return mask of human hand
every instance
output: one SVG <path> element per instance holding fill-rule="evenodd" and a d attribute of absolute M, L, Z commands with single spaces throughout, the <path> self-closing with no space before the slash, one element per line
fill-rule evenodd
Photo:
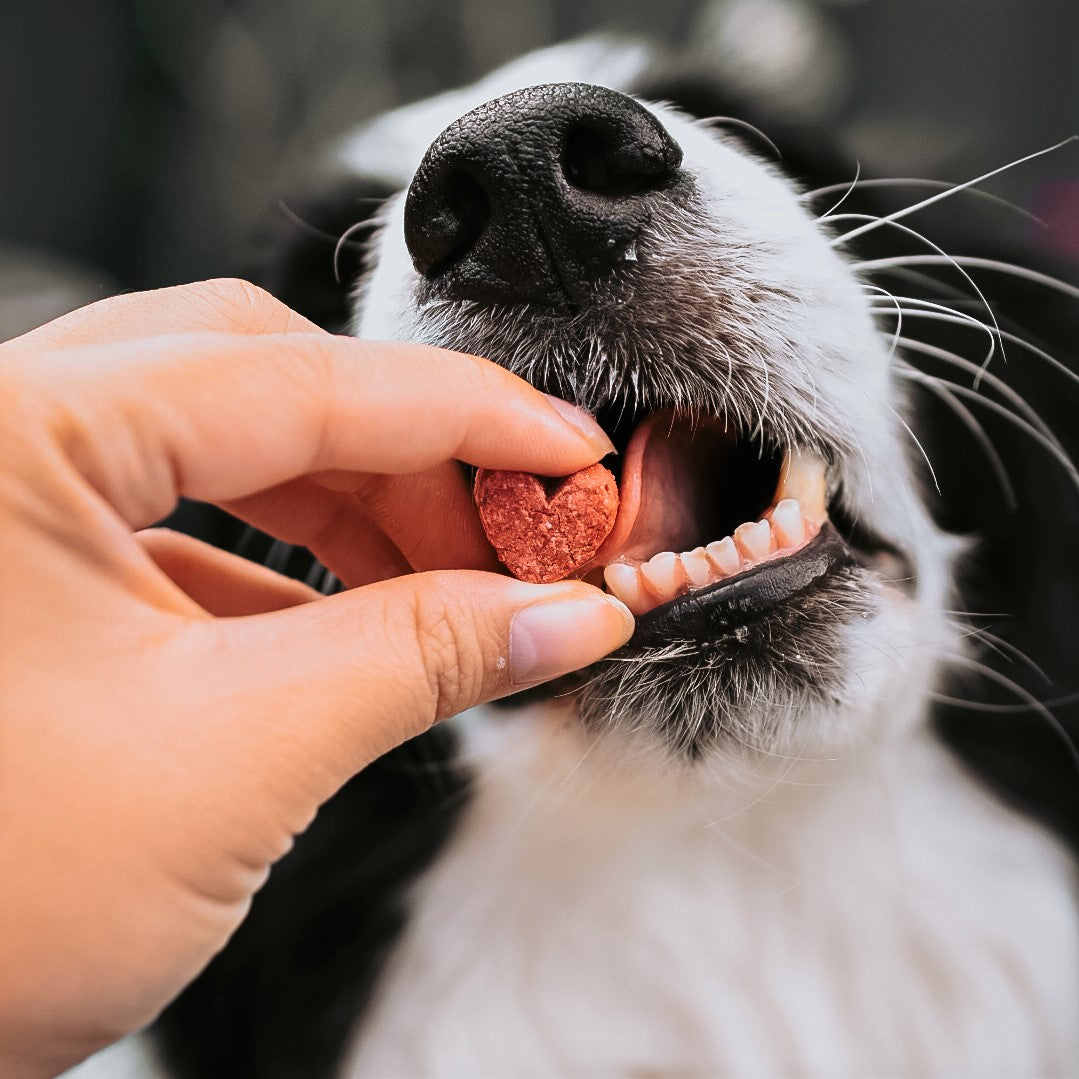
<path fill-rule="evenodd" d="M 9 1076 L 52 1074 L 150 1020 L 226 942 L 270 869 L 329 796 L 363 765 L 443 716 L 593 662 L 628 639 L 633 621 L 623 606 L 586 584 L 528 585 L 496 573 L 456 459 L 482 466 L 562 475 L 598 461 L 610 444 L 589 419 L 486 361 L 430 348 L 367 343 L 331 336 L 243 282 L 216 282 L 106 300 L 0 346 L 0 598 L 0 1071 Z M 184 536 L 144 529 L 167 514 L 180 494 L 220 504 L 283 539 L 307 545 L 354 590 L 329 597 Z"/>

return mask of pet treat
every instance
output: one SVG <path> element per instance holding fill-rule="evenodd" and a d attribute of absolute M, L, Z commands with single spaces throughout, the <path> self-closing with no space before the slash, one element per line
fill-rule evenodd
<path fill-rule="evenodd" d="M 473 493 L 484 530 L 503 564 L 519 579 L 535 583 L 548 583 L 561 580 L 589 562 L 613 529 L 620 499 L 615 478 L 606 467 L 596 464 L 564 478 L 545 478 L 526 472 L 478 470 Z"/>

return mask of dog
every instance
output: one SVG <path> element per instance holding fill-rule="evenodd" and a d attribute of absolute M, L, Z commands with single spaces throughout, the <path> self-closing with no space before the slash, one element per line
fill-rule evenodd
<path fill-rule="evenodd" d="M 621 452 L 612 465 L 623 489 L 639 489 L 641 506 L 605 585 L 635 609 L 638 629 L 625 649 L 578 675 L 458 717 L 372 764 L 330 802 L 274 872 L 231 942 L 140 1041 L 163 1075 L 204 1079 L 435 1077 L 1064 1076 L 1079 1067 L 1079 921 L 1076 917 L 1077 763 L 1069 681 L 1079 589 L 1073 558 L 1079 487 L 1069 441 L 1079 291 L 1043 268 L 1033 270 L 984 239 L 1006 208 L 967 185 L 904 187 L 862 181 L 826 137 L 768 121 L 715 78 L 686 77 L 643 46 L 592 39 L 530 54 L 469 87 L 391 112 L 348 137 L 336 158 L 341 174 L 314 202 L 289 204 L 288 232 L 263 251 L 261 283 L 324 327 L 365 337 L 419 341 L 481 355 L 594 413 Z M 302 554 L 254 536 L 246 552 L 334 587 Z M 929 203 L 955 209 L 951 238 L 924 237 L 917 224 Z"/>

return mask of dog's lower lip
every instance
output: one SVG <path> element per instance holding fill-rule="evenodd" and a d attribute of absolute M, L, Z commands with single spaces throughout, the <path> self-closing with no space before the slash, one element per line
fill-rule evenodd
<path fill-rule="evenodd" d="M 790 556 L 762 564 L 737 576 L 686 594 L 655 608 L 637 619 L 635 631 L 627 647 L 658 647 L 680 640 L 706 641 L 723 635 L 761 616 L 782 602 L 789 600 L 812 586 L 830 572 L 854 561 L 850 548 L 831 524 L 825 523 L 816 537 Z"/>

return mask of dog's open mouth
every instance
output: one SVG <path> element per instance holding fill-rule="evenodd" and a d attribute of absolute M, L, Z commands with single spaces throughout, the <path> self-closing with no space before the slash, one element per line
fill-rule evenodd
<path fill-rule="evenodd" d="M 693 418 L 661 410 L 634 424 L 617 419 L 605 425 L 621 452 L 610 464 L 619 474 L 621 504 L 613 531 L 581 575 L 605 586 L 638 616 L 634 645 L 662 644 L 677 639 L 708 639 L 758 617 L 805 592 L 833 572 L 857 560 L 866 565 L 887 555 L 886 545 L 860 531 L 838 528 L 829 518 L 826 463 L 820 455 L 806 448 L 769 448 L 767 439 L 744 437 L 718 419 Z"/>

